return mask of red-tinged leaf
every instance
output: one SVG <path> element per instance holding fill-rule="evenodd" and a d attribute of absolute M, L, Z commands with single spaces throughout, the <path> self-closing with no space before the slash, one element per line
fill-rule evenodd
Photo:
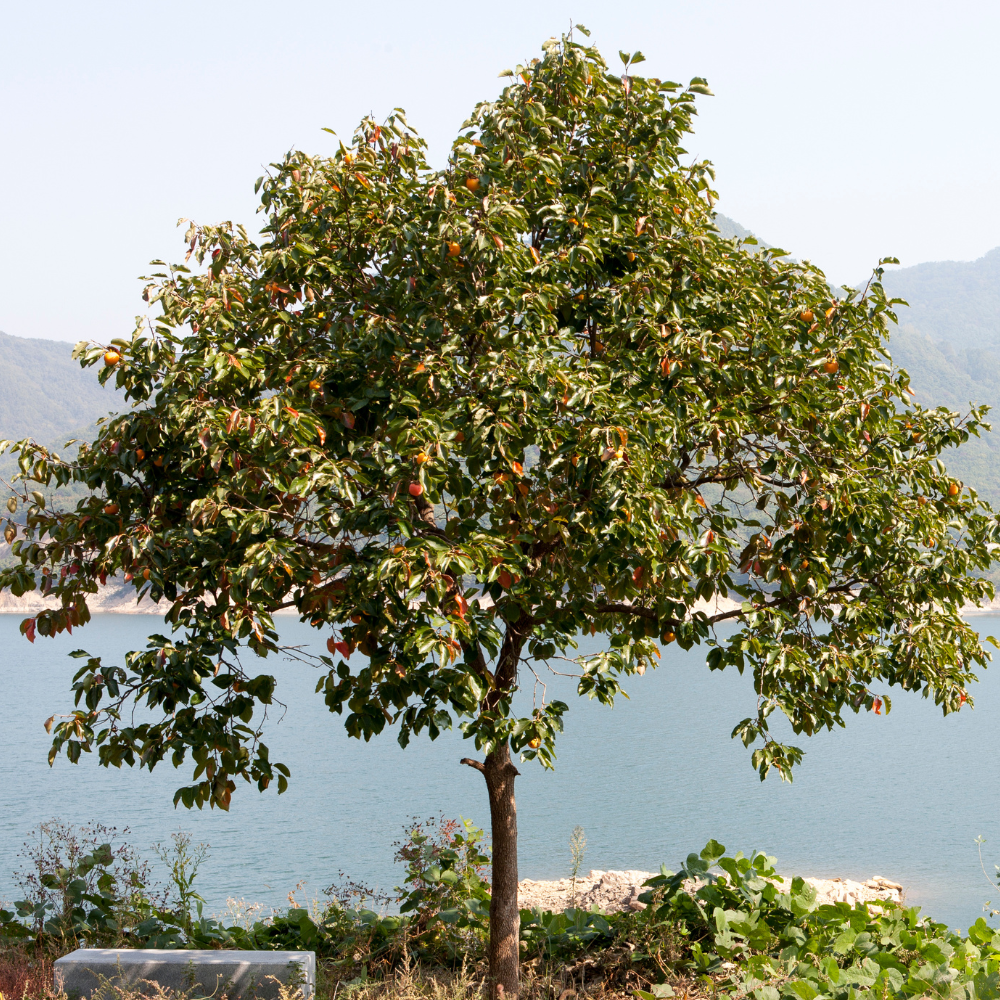
<path fill-rule="evenodd" d="M 327 435 L 325 429 L 321 426 L 317 427 L 317 432 L 319 439 L 321 445 L 324 445 L 326 440 Z"/>
<path fill-rule="evenodd" d="M 341 417 L 341 421 L 347 429 L 353 429 L 355 425 L 356 420 L 355 416 L 352 412 L 345 410 Z"/>
<path fill-rule="evenodd" d="M 505 248 L 503 240 L 498 236 L 494 234 L 492 238 L 495 244 L 500 251 L 503 251 Z"/>
<path fill-rule="evenodd" d="M 35 638 L 36 630 L 36 618 L 28 618 L 23 621 L 21 625 L 21 632 L 28 638 L 29 642 L 33 643 Z"/>
<path fill-rule="evenodd" d="M 299 411 L 287 405 L 283 408 L 295 419 L 299 419 L 300 415 Z"/>
<path fill-rule="evenodd" d="M 239 426 L 240 418 L 240 412 L 239 408 L 234 408 L 227 419 L 226 427 L 227 433 L 232 433 L 234 429 Z"/>
<path fill-rule="evenodd" d="M 540 263 L 540 255 L 535 247 L 530 247 L 529 250 L 531 256 L 533 260 L 536 265 Z"/>
<path fill-rule="evenodd" d="M 348 658 L 350 655 L 350 647 L 347 642 L 339 641 L 334 644 L 336 651 L 340 653 L 343 657 Z"/>
<path fill-rule="evenodd" d="M 210 445 L 211 437 L 210 431 L 207 427 L 202 429 L 198 435 L 198 440 L 203 449 L 207 451 Z"/>

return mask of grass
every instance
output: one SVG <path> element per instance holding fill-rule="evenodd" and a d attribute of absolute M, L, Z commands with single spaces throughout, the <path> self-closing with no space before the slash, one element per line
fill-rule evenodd
<path fill-rule="evenodd" d="M 451 969 L 405 960 L 397 968 L 386 967 L 381 975 L 370 977 L 364 964 L 348 970 L 330 963 L 318 962 L 315 1000 L 487 1000 L 485 960 Z M 653 983 L 636 973 L 625 959 L 623 948 L 587 954 L 570 963 L 549 962 L 538 957 L 525 959 L 522 966 L 522 1000 L 580 1000 L 585 997 L 600 1000 L 632 1000 L 634 989 L 649 989 Z M 0 952 L 0 994 L 3 1000 L 68 1000 L 65 994 L 53 989 L 53 960 L 59 956 L 43 950 L 31 943 L 7 947 Z M 174 992 L 147 980 L 129 987 L 103 980 L 92 1000 L 201 1000 L 188 992 Z M 676 993 L 694 998 L 705 992 L 702 983 L 678 979 L 673 983 Z M 296 987 L 279 986 L 279 1000 L 298 1000 L 301 995 Z"/>
<path fill-rule="evenodd" d="M 0 953 L 0 992 L 5 1000 L 20 1000 L 24 998 L 46 997 L 51 993 L 53 960 L 55 956 L 40 949 L 31 949 L 20 946 L 4 948 Z"/>

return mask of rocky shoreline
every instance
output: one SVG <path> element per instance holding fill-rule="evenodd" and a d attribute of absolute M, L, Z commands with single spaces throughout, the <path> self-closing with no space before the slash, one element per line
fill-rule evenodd
<path fill-rule="evenodd" d="M 595 906 L 603 912 L 617 912 L 642 909 L 645 905 L 638 900 L 644 882 L 656 874 L 638 870 L 592 870 L 586 875 L 577 877 L 575 887 L 570 877 L 552 881 L 521 880 L 518 885 L 518 900 L 520 908 L 529 909 L 537 908 L 558 912 L 573 906 L 587 910 Z M 810 877 L 804 880 L 816 889 L 818 903 L 845 902 L 849 903 L 886 901 L 903 902 L 906 897 L 902 885 L 880 876 L 875 876 L 863 882 L 839 878 L 823 879 Z"/>

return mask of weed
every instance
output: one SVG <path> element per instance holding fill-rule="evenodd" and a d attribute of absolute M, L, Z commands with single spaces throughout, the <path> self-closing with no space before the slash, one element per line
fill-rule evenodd
<path fill-rule="evenodd" d="M 571 896 L 571 906 L 576 907 L 577 903 L 576 883 L 582 864 L 586 849 L 587 843 L 583 827 L 577 824 L 572 833 L 570 839 L 571 861 L 571 879 L 572 883 Z"/>

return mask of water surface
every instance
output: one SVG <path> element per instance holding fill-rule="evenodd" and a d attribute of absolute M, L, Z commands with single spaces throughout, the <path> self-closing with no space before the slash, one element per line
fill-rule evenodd
<path fill-rule="evenodd" d="M 906 885 L 909 900 L 952 926 L 965 928 L 981 914 L 985 899 L 1000 900 L 980 871 L 974 837 L 985 835 L 987 872 L 1000 860 L 1000 746 L 1000 667 L 985 673 L 974 693 L 977 709 L 946 718 L 919 696 L 896 694 L 890 716 L 850 716 L 847 729 L 799 741 L 807 752 L 793 784 L 759 780 L 742 745 L 728 737 L 735 723 L 754 712 L 755 698 L 749 678 L 706 670 L 703 650 L 686 653 L 672 645 L 658 670 L 626 685 L 632 697 L 611 709 L 571 696 L 557 681 L 548 692 L 571 702 L 555 772 L 524 764 L 517 784 L 521 877 L 552 878 L 568 874 L 570 833 L 582 824 L 588 844 L 583 868 L 656 868 L 664 861 L 669 867 L 713 836 L 732 850 L 767 849 L 784 872 L 865 879 L 877 873 Z M 150 616 L 99 615 L 82 631 L 29 644 L 17 633 L 21 615 L 0 615 L 0 672 L 6 707 L 0 738 L 0 900 L 19 898 L 11 873 L 24 837 L 39 822 L 50 818 L 130 827 L 130 840 L 143 851 L 182 827 L 212 848 L 199 880 L 210 912 L 222 912 L 230 895 L 279 906 L 300 879 L 308 882 L 300 898 L 318 895 L 340 872 L 390 890 L 401 878 L 391 858 L 404 823 L 413 815 L 465 816 L 488 826 L 488 806 L 482 776 L 457 762 L 474 748 L 452 732 L 433 743 L 422 737 L 402 751 L 389 731 L 366 744 L 350 739 L 313 691 L 318 673 L 302 664 L 270 660 L 287 713 L 267 725 L 271 756 L 292 768 L 291 787 L 282 796 L 240 783 L 230 812 L 173 809 L 172 793 L 191 776 L 162 763 L 153 774 L 136 769 L 104 770 L 88 755 L 76 767 L 61 758 L 49 769 L 43 719 L 70 706 L 69 681 L 78 664 L 65 654 L 81 646 L 115 664 L 163 623 Z M 286 617 L 278 625 L 287 642 L 314 643 L 318 633 Z M 986 634 L 1000 627 L 995 617 L 973 620 Z"/>

